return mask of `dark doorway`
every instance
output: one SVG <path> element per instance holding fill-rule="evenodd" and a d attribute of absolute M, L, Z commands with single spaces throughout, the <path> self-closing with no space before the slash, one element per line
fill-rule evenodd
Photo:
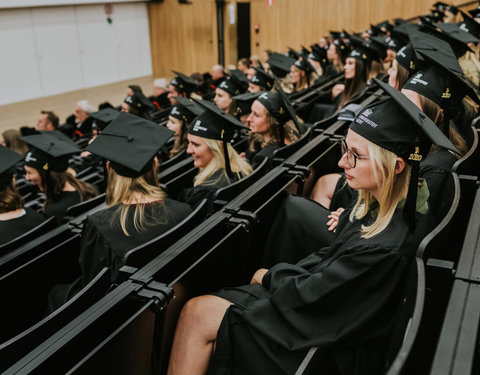
<path fill-rule="evenodd" d="M 237 47 L 238 59 L 245 57 L 250 59 L 250 3 L 237 3 Z"/>

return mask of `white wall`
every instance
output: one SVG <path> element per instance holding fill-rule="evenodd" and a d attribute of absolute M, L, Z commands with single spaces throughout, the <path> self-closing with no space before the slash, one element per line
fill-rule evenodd
<path fill-rule="evenodd" d="M 112 24 L 107 23 L 103 5 L 83 5 L 13 9 L 0 10 L 0 48 L 2 52 L 0 62 L 0 105 L 86 88 L 152 74 L 147 5 L 142 3 L 113 4 Z"/>

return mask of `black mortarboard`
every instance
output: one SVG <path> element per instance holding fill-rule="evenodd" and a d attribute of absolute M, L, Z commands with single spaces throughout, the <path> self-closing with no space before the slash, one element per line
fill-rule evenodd
<path fill-rule="evenodd" d="M 344 43 L 342 39 L 337 39 L 333 41 L 333 43 L 340 51 L 342 58 L 346 58 L 350 50 L 349 50 L 348 46 Z"/>
<path fill-rule="evenodd" d="M 227 144 L 233 141 L 236 131 L 243 129 L 248 129 L 237 119 L 219 108 L 212 103 L 207 101 L 193 99 L 206 109 L 203 112 L 193 120 L 189 128 L 189 133 L 200 137 L 222 141 L 223 141 L 223 145 L 226 171 L 229 176 L 232 175 L 228 153 Z"/>
<path fill-rule="evenodd" d="M 288 54 L 291 58 L 296 59 L 298 59 L 301 55 L 301 54 L 292 48 L 290 47 L 288 47 Z"/>
<path fill-rule="evenodd" d="M 379 60 L 379 56 L 377 50 L 373 48 L 370 44 L 368 44 L 362 39 L 358 37 L 350 36 L 350 41 L 353 48 L 348 55 L 348 57 L 352 57 L 359 60 L 364 61 L 370 68 L 372 60 Z"/>
<path fill-rule="evenodd" d="M 384 90 L 391 98 L 380 101 L 366 107 L 361 111 L 350 125 L 350 129 L 373 143 L 394 153 L 412 165 L 409 188 L 403 214 L 412 228 L 414 224 L 414 217 L 416 204 L 419 164 L 422 159 L 429 151 L 429 145 L 433 143 L 454 152 L 458 152 L 452 143 L 441 131 L 433 121 L 402 93 L 389 85 L 376 79 L 372 80 Z"/>
<path fill-rule="evenodd" d="M 422 32 L 417 29 L 408 27 L 408 31 L 410 38 L 413 49 L 414 47 L 416 71 L 422 69 L 430 63 L 424 63 L 424 59 L 420 52 L 424 51 L 433 59 L 441 61 L 443 65 L 449 69 L 458 73 L 463 74 L 462 70 L 449 43 L 432 35 Z"/>
<path fill-rule="evenodd" d="M 405 43 L 402 38 L 400 38 L 393 34 L 393 31 L 392 34 L 389 36 L 385 37 L 385 39 L 384 40 L 390 50 L 399 51 L 405 44 Z"/>
<path fill-rule="evenodd" d="M 308 58 L 318 62 L 320 63 L 323 69 L 325 69 L 328 64 L 327 53 L 325 48 L 322 48 L 317 45 L 312 45 L 311 48 L 312 48 L 312 52 L 308 55 Z"/>
<path fill-rule="evenodd" d="M 310 50 L 304 46 L 302 44 L 301 48 L 302 46 L 301 52 L 303 55 L 307 55 L 310 54 Z"/>
<path fill-rule="evenodd" d="M 427 30 L 431 32 L 440 39 L 444 40 L 449 43 L 454 51 L 456 56 L 459 57 L 463 55 L 467 51 L 471 51 L 467 44 L 472 40 L 478 42 L 478 40 L 468 33 L 462 30 L 455 24 L 435 24 L 425 19 L 424 17 L 420 17 L 422 22 L 422 26 Z"/>
<path fill-rule="evenodd" d="M 380 28 L 375 25 L 372 25 L 371 23 L 369 31 L 368 29 L 367 31 L 369 35 L 370 34 L 372 36 L 376 36 L 380 35 L 384 33 Z"/>
<path fill-rule="evenodd" d="M 0 145 L 0 191 L 4 190 L 7 186 L 11 184 L 13 176 L 15 173 L 14 167 L 16 163 L 20 161 L 23 157 L 15 152 L 4 146 Z"/>
<path fill-rule="evenodd" d="M 157 152 L 174 133 L 165 127 L 126 112 L 121 112 L 104 130 L 95 140 L 86 147 L 87 151 L 100 156 L 111 162 L 112 167 L 120 176 L 135 178 L 145 174 L 152 166 L 153 159 Z"/>
<path fill-rule="evenodd" d="M 397 63 L 407 70 L 411 74 L 415 72 L 419 67 L 418 61 L 413 47 L 411 43 L 401 48 L 397 53 L 396 58 Z"/>
<path fill-rule="evenodd" d="M 175 71 L 171 70 L 177 76 L 169 83 L 173 86 L 177 88 L 177 90 L 181 93 L 185 92 L 186 93 L 190 93 L 196 91 L 197 87 L 197 85 L 193 79 L 189 77 L 182 73 Z"/>
<path fill-rule="evenodd" d="M 335 39 L 335 40 L 339 39 L 343 39 L 342 38 L 341 32 L 335 31 L 330 31 L 330 34 L 331 38 Z"/>
<path fill-rule="evenodd" d="M 480 18 L 480 6 L 472 10 L 468 11 L 473 18 Z"/>
<path fill-rule="evenodd" d="M 236 106 L 235 111 L 235 116 L 239 117 L 247 114 L 251 113 L 251 106 L 253 103 L 261 93 L 262 92 L 256 92 L 254 93 L 247 93 L 236 96 L 232 98 L 235 99 Z"/>
<path fill-rule="evenodd" d="M 126 103 L 134 109 L 140 112 L 147 112 L 147 111 L 155 109 L 155 107 L 152 102 L 141 93 L 136 93 L 136 94 L 129 96 L 127 96 L 124 100 L 125 104 Z"/>
<path fill-rule="evenodd" d="M 282 125 L 291 119 L 296 119 L 295 113 L 292 108 L 289 102 L 288 98 L 282 96 L 280 92 L 263 92 L 257 99 L 278 122 Z"/>
<path fill-rule="evenodd" d="M 193 119 L 203 112 L 203 108 L 193 101 L 182 97 L 174 97 L 178 103 L 174 106 L 173 106 L 169 114 L 169 115 L 173 117 L 181 120 L 189 124 Z"/>
<path fill-rule="evenodd" d="M 450 115 L 456 111 L 463 98 L 467 95 L 480 105 L 480 100 L 464 76 L 454 72 L 444 65 L 444 62 L 433 56 L 426 51 L 420 51 L 421 55 L 432 65 L 420 71 L 419 71 L 406 82 L 403 88 L 414 91 L 430 99 L 436 103 Z"/>
<path fill-rule="evenodd" d="M 461 29 L 458 24 L 454 23 L 440 23 L 434 25 L 439 28 L 446 33 L 459 42 L 466 44 L 469 43 L 479 43 L 480 40 L 468 32 Z"/>
<path fill-rule="evenodd" d="M 261 87 L 268 91 L 272 89 L 273 87 L 274 82 L 275 78 L 263 70 L 256 67 L 254 67 L 255 73 L 249 81 L 253 84 Z"/>
<path fill-rule="evenodd" d="M 455 15 L 457 15 L 459 11 L 459 10 L 456 6 L 450 5 L 448 5 L 445 9 L 445 11 L 448 11 L 454 14 Z"/>
<path fill-rule="evenodd" d="M 294 66 L 303 71 L 304 71 L 307 75 L 316 70 L 314 68 L 308 60 L 306 56 L 302 55 L 300 55 L 300 58 L 295 61 Z"/>
<path fill-rule="evenodd" d="M 92 127 L 96 127 L 102 131 L 120 112 L 112 108 L 106 108 L 96 112 L 92 113 L 91 112 L 90 117 L 92 117 L 94 121 Z"/>
<path fill-rule="evenodd" d="M 248 86 L 248 80 L 243 72 L 236 70 L 232 70 L 228 79 L 222 81 L 218 87 L 228 93 L 232 97 L 240 94 L 245 92 Z"/>
<path fill-rule="evenodd" d="M 389 49 L 390 48 L 388 44 L 383 36 L 372 36 L 367 43 L 368 45 L 376 51 L 377 55 L 380 60 L 384 60 L 386 58 L 387 54 L 387 49 Z"/>
<path fill-rule="evenodd" d="M 472 18 L 463 12 L 461 10 L 461 13 L 463 17 L 463 22 L 459 23 L 458 25 L 460 29 L 472 35 L 477 38 L 480 38 L 480 24 L 478 23 Z"/>
<path fill-rule="evenodd" d="M 68 160 L 70 155 L 80 152 L 80 149 L 72 143 L 63 140 L 53 135 L 48 132 L 29 136 L 21 137 L 21 139 L 31 146 L 25 158 L 25 165 L 41 170 L 49 171 L 62 172 L 68 168 Z"/>
<path fill-rule="evenodd" d="M 295 60 L 287 56 L 274 52 L 273 52 L 267 62 L 268 62 L 271 72 L 276 76 L 282 78 L 286 76 L 290 72 L 290 68 L 295 62 Z"/>
<path fill-rule="evenodd" d="M 385 28 L 386 31 L 391 32 L 393 29 L 393 25 L 387 20 L 386 20 L 377 24 L 376 27 L 381 28 L 379 29 Z M 383 29 L 382 32 L 384 32 Z"/>

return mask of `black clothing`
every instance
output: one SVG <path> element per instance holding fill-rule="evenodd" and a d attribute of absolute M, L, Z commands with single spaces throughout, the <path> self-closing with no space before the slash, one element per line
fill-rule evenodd
<path fill-rule="evenodd" d="M 240 177 L 238 173 L 234 173 L 231 179 L 227 177 L 223 169 L 218 170 L 202 184 L 182 190 L 179 195 L 178 200 L 187 203 L 194 210 L 202 200 L 206 198 L 207 202 L 208 212 L 213 211 L 213 201 L 216 193 L 219 189 L 229 185 L 234 182 L 238 181 Z"/>
<path fill-rule="evenodd" d="M 45 221 L 45 217 L 41 214 L 30 208 L 25 208 L 26 214 L 22 216 L 8 220 L 2 221 L 0 219 L 0 244 L 6 243 L 22 235 L 26 232 L 34 228 L 40 224 Z"/>
<path fill-rule="evenodd" d="M 264 158 L 266 157 L 272 160 L 274 151 L 284 146 L 279 143 L 271 143 L 262 148 L 259 144 L 256 143 L 256 151 L 250 151 L 250 149 L 247 149 L 246 158 L 254 169 L 261 164 Z"/>
<path fill-rule="evenodd" d="M 262 285 L 255 284 L 233 289 L 222 289 L 217 295 L 234 302 L 225 315 L 217 335 L 216 347 L 209 374 L 263 374 L 267 368 L 269 373 L 280 374 L 293 374 L 310 347 L 318 346 L 324 364 L 322 374 L 383 374 L 388 338 L 393 324 L 392 320 L 399 302 L 404 274 L 425 232 L 411 233 L 404 221 L 402 210 L 397 209 L 385 231 L 368 239 L 360 238 L 362 225 L 369 225 L 373 219 L 369 213 L 364 219 L 349 221 L 349 210 L 341 216 L 337 237 L 332 246 L 309 256 L 295 265 L 280 263 L 270 269 L 263 278 Z"/>
<path fill-rule="evenodd" d="M 71 206 L 76 204 L 80 202 L 80 194 L 76 191 L 62 191 L 59 195 L 55 196 L 52 204 L 45 208 L 44 214 L 47 216 L 54 216 L 60 221 L 65 216 L 67 209 Z"/>
<path fill-rule="evenodd" d="M 123 257 L 128 251 L 161 235 L 177 225 L 191 213 L 191 209 L 185 204 L 166 198 L 165 203 L 155 202 L 145 205 L 145 214 L 147 218 L 156 219 L 158 224 L 147 226 L 145 231 L 140 233 L 135 230 L 133 223 L 134 209 L 128 210 L 126 227 L 130 236 L 125 235 L 119 223 L 119 217 L 115 213 L 119 206 L 113 206 L 88 216 L 83 228 L 81 247 L 79 261 L 82 272 L 82 285 L 86 284 L 97 275 L 103 267 L 110 267 L 112 274 L 112 282 L 116 281 L 119 269 L 123 266 Z M 159 249 L 159 254 L 164 249 Z"/>
<path fill-rule="evenodd" d="M 164 92 L 166 93 L 160 94 L 161 95 L 155 97 L 151 96 L 148 98 L 159 111 L 163 110 L 167 108 L 171 107 L 171 103 L 169 99 L 168 98 L 168 92 Z"/>
<path fill-rule="evenodd" d="M 347 182 L 346 177 L 344 173 L 342 173 L 335 187 L 334 193 L 329 207 L 329 211 L 335 211 L 339 208 L 344 208 L 348 207 L 351 203 L 356 201 L 358 196 L 357 190 L 350 188 Z"/>

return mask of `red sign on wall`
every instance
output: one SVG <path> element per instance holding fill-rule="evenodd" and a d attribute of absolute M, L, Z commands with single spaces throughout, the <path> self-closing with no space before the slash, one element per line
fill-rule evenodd
<path fill-rule="evenodd" d="M 273 6 L 274 4 L 274 0 L 267 0 L 267 5 L 269 6 Z"/>

